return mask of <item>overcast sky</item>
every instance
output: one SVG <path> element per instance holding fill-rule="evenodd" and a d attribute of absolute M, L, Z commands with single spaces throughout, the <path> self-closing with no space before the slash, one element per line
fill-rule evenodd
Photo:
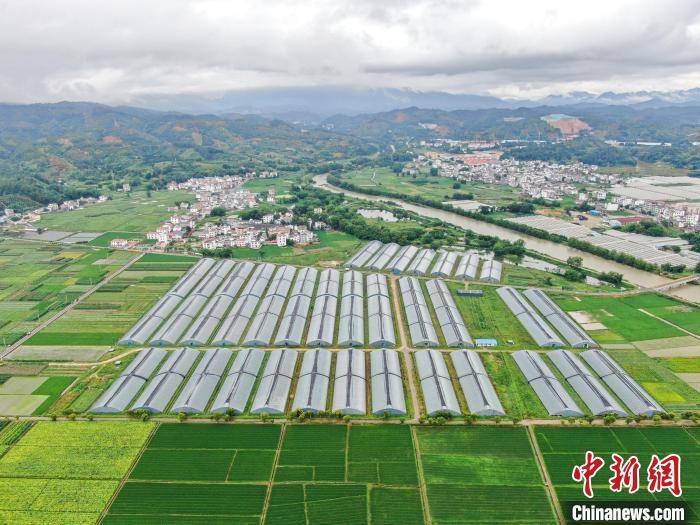
<path fill-rule="evenodd" d="M 406 88 L 529 98 L 578 90 L 601 91 L 673 90 L 700 87 L 700 0 L 588 0 L 584 1 L 410 0 L 283 1 L 269 0 L 0 0 L 0 100 L 15 102 L 83 100 L 117 103 L 147 94 L 210 93 L 260 87 L 336 85 Z"/>

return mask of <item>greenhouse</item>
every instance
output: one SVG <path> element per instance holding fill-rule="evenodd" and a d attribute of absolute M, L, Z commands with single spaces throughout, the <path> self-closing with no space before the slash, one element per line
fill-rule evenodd
<path fill-rule="evenodd" d="M 167 353 L 164 349 L 151 348 L 140 351 L 118 378 L 111 384 L 92 406 L 90 411 L 96 413 L 116 413 L 123 412 L 135 397 L 156 369 Z"/>
<path fill-rule="evenodd" d="M 444 358 L 441 352 L 433 349 L 416 351 L 414 354 L 417 371 L 421 386 L 425 408 L 428 416 L 434 416 L 444 412 L 456 416 L 462 415 L 459 405 Z"/>
<path fill-rule="evenodd" d="M 362 274 L 356 271 L 347 271 L 344 275 L 342 290 L 341 305 L 338 332 L 338 345 L 343 346 L 362 346 L 364 343 L 364 303 L 363 280 Z"/>
<path fill-rule="evenodd" d="M 383 244 L 379 241 L 373 240 L 362 247 L 351 259 L 347 261 L 345 265 L 347 268 L 354 269 L 365 267 L 369 260 L 382 248 Z"/>
<path fill-rule="evenodd" d="M 445 282 L 441 280 L 431 280 L 426 283 L 428 294 L 433 305 L 438 322 L 440 326 L 447 345 L 451 347 L 473 347 L 474 343 L 468 331 L 463 319 Z"/>
<path fill-rule="evenodd" d="M 316 269 L 312 268 L 304 268 L 300 270 L 293 287 L 275 339 L 275 345 L 280 346 L 300 346 L 302 342 L 302 338 L 318 273 Z"/>
<path fill-rule="evenodd" d="M 190 414 L 204 412 L 225 370 L 232 355 L 230 350 L 219 348 L 204 352 L 192 375 L 189 379 L 172 407 L 172 412 L 182 412 Z"/>
<path fill-rule="evenodd" d="M 240 414 L 244 412 L 265 355 L 264 351 L 257 349 L 243 349 L 238 352 L 228 372 L 227 376 L 212 405 L 211 411 L 215 413 L 224 413 L 231 411 L 236 414 Z"/>
<path fill-rule="evenodd" d="M 466 279 L 476 279 L 480 260 L 478 254 L 465 254 L 460 261 L 455 272 L 455 277 Z"/>
<path fill-rule="evenodd" d="M 598 416 L 608 414 L 613 414 L 620 417 L 626 417 L 627 414 L 617 401 L 602 385 L 581 361 L 577 355 L 568 350 L 555 350 L 548 354 L 550 359 L 586 405 L 590 409 L 592 414 Z"/>
<path fill-rule="evenodd" d="M 545 363 L 539 354 L 530 350 L 518 350 L 511 355 L 528 382 L 535 392 L 550 416 L 571 417 L 582 417 L 584 414 L 560 382 Z"/>
<path fill-rule="evenodd" d="M 438 252 L 438 258 L 431 273 L 431 277 L 441 277 L 446 278 L 451 275 L 458 258 L 457 252 L 452 251 L 440 250 Z"/>
<path fill-rule="evenodd" d="M 511 287 L 502 287 L 497 290 L 497 293 L 506 304 L 511 311 L 537 344 L 539 347 L 557 347 L 565 345 L 554 331 L 534 309 L 522 296 L 518 291 Z"/>
<path fill-rule="evenodd" d="M 372 270 L 382 270 L 393 258 L 398 251 L 400 247 L 397 243 L 389 243 L 376 253 L 366 265 L 366 267 Z"/>
<path fill-rule="evenodd" d="M 304 352 L 301 368 L 298 379 L 294 400 L 292 406 L 292 411 L 299 410 L 317 412 L 326 410 L 327 396 L 330 378 L 331 361 L 332 355 L 330 351 L 325 349 L 315 349 Z"/>
<path fill-rule="evenodd" d="M 353 415 L 362 415 L 366 413 L 366 375 L 365 352 L 355 349 L 345 349 L 337 352 L 332 407 L 332 411 L 339 411 L 344 414 Z"/>
<path fill-rule="evenodd" d="M 271 351 L 252 404 L 251 413 L 277 415 L 284 414 L 291 385 L 298 355 L 297 351 L 289 349 L 279 349 Z"/>
<path fill-rule="evenodd" d="M 372 274 L 367 277 L 367 301 L 368 323 L 369 338 L 368 345 L 376 347 L 391 346 L 395 346 L 396 342 L 393 317 L 392 313 L 386 276 L 379 274 Z"/>
<path fill-rule="evenodd" d="M 384 349 L 370 351 L 371 382 L 372 414 L 376 416 L 386 414 L 398 416 L 407 415 L 399 355 L 396 350 Z"/>
<path fill-rule="evenodd" d="M 435 256 L 435 251 L 431 249 L 423 249 L 417 254 L 415 258 L 408 267 L 407 272 L 422 276 L 426 275 Z"/>
<path fill-rule="evenodd" d="M 598 346 L 593 339 L 543 291 L 538 289 L 528 289 L 522 293 L 539 311 L 545 318 L 569 343 L 572 347 L 583 348 L 590 348 Z"/>
<path fill-rule="evenodd" d="M 190 348 L 182 348 L 171 352 L 161 369 L 160 368 L 156 374 L 147 384 L 143 391 L 132 407 L 132 410 L 144 410 L 153 413 L 161 413 L 165 411 L 169 403 L 189 372 L 194 363 L 200 355 L 198 351 Z"/>
<path fill-rule="evenodd" d="M 489 259 L 484 261 L 481 271 L 479 279 L 484 282 L 497 283 L 501 281 L 502 271 L 502 263 L 493 259 Z"/>
<path fill-rule="evenodd" d="M 394 257 L 388 264 L 385 269 L 395 274 L 400 274 L 406 271 L 414 257 L 420 251 L 417 247 L 410 245 L 401 248 Z"/>
<path fill-rule="evenodd" d="M 261 300 L 260 305 L 247 331 L 242 344 L 246 346 L 265 346 L 269 345 L 272 339 L 274 330 L 280 317 L 281 312 L 284 305 L 297 269 L 288 265 L 279 268 L 271 282 L 265 297 Z"/>
<path fill-rule="evenodd" d="M 636 415 L 652 416 L 664 412 L 660 404 L 649 395 L 646 390 L 612 359 L 607 353 L 600 350 L 587 350 L 580 354 L 592 369 L 598 374 L 617 397 Z"/>
<path fill-rule="evenodd" d="M 450 356 L 469 409 L 470 413 L 482 416 L 504 416 L 505 412 L 480 358 L 478 352 L 471 350 L 461 350 L 450 353 Z"/>
<path fill-rule="evenodd" d="M 333 269 L 325 269 L 321 274 L 314 304 L 307 336 L 307 345 L 312 346 L 331 346 L 333 342 L 338 300 L 338 295 L 340 275 L 338 271 Z"/>
<path fill-rule="evenodd" d="M 438 339 L 419 281 L 413 277 L 403 277 L 399 279 L 399 284 L 402 296 L 406 318 L 413 345 L 416 346 L 438 346 Z"/>

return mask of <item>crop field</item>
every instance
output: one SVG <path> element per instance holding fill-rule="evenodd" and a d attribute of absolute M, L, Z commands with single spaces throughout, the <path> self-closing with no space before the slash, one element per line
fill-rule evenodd
<path fill-rule="evenodd" d="M 111 200 L 76 210 L 47 214 L 43 215 L 37 226 L 41 228 L 75 232 L 81 231 L 102 232 L 146 232 L 152 230 L 173 214 L 166 209 L 180 201 L 194 201 L 194 196 L 188 191 L 160 191 L 153 192 L 149 198 L 145 192 L 120 193 L 114 194 Z"/>
<path fill-rule="evenodd" d="M 555 523 L 553 510 L 547 494 L 525 429 L 508 427 L 417 427 L 416 431 L 432 520 L 434 524 L 479 522 L 498 523 Z"/>
<path fill-rule="evenodd" d="M 23 435 L 29 423 L 14 423 L 0 431 L 0 439 L 9 449 L 0 459 L 0 523 L 91 524 L 96 523 L 102 511 L 118 487 L 120 480 L 126 473 L 153 428 L 151 424 L 118 422 L 98 423 L 56 422 L 38 422 Z"/>
<path fill-rule="evenodd" d="M 309 265 L 339 266 L 357 252 L 364 242 L 353 236 L 342 232 L 330 231 L 317 231 L 319 243 L 305 246 L 293 246 L 282 247 L 267 245 L 259 249 L 243 248 L 233 248 L 232 257 L 238 259 L 244 259 L 282 264 Z"/>
<path fill-rule="evenodd" d="M 682 498 L 690 504 L 691 517 L 688 523 L 700 520 L 698 504 L 700 500 L 700 443 L 696 429 L 653 427 L 629 428 L 587 428 L 537 427 L 536 432 L 537 441 L 544 457 L 546 465 L 562 506 L 566 509 L 566 503 L 583 499 L 580 486 L 572 482 L 571 473 L 574 466 L 583 463 L 585 452 L 589 450 L 600 456 L 609 466 L 611 453 L 617 453 L 625 458 L 635 454 L 641 463 L 640 490 L 635 495 L 611 493 L 608 486 L 609 472 L 607 468 L 592 480 L 596 500 L 618 501 L 631 500 L 637 501 L 644 500 L 649 501 L 675 499 L 668 493 L 651 494 L 646 491 L 646 470 L 651 454 L 657 454 L 660 458 L 671 453 L 679 453 L 682 459 L 681 480 L 684 494 Z"/>
<path fill-rule="evenodd" d="M 146 241 L 145 235 L 141 233 L 131 232 L 117 232 L 111 231 L 103 234 L 88 243 L 92 246 L 105 247 L 109 247 L 111 241 L 115 239 L 133 239 L 141 241 Z"/>
<path fill-rule="evenodd" d="M 502 205 L 519 198 L 518 191 L 508 186 L 466 182 L 460 183 L 460 188 L 454 188 L 455 181 L 449 178 L 435 176 L 421 175 L 414 178 L 410 176 L 400 176 L 396 174 L 389 168 L 367 168 L 359 170 L 351 171 L 342 174 L 343 178 L 360 187 L 378 188 L 411 196 L 418 195 L 438 201 L 454 200 L 461 194 L 473 193 L 475 200 L 487 204 L 495 204 Z"/>
<path fill-rule="evenodd" d="M 123 335 L 154 304 L 191 265 L 195 259 L 189 257 L 182 260 L 174 255 L 172 260 L 158 258 L 154 260 L 147 254 L 137 263 L 103 286 L 75 308 L 28 340 L 26 344 L 34 358 L 45 356 L 37 347 L 47 347 L 45 358 L 55 360 L 90 361 L 101 355 Z M 85 347 L 85 352 L 80 352 L 80 347 Z"/>
<path fill-rule="evenodd" d="M 676 303 L 675 308 L 682 306 L 692 311 L 684 313 L 689 314 L 691 319 L 700 317 L 700 310 L 690 307 L 685 307 L 680 303 L 655 294 L 645 294 L 615 297 L 572 296 L 552 294 L 552 298 L 567 312 L 583 312 L 591 317 L 591 322 L 600 323 L 604 327 L 597 330 L 589 330 L 592 336 L 601 344 L 610 343 L 623 343 L 685 336 L 683 332 L 665 323 L 646 314 L 642 310 L 649 311 L 653 309 L 666 309 L 666 315 L 670 315 L 668 311 L 671 303 Z M 692 321 L 686 321 L 687 325 L 692 325 Z"/>
<path fill-rule="evenodd" d="M 43 415 L 58 399 L 63 391 L 76 379 L 72 376 L 54 376 L 50 377 L 34 376 L 12 376 L 0 385 L 0 415 Z"/>
<path fill-rule="evenodd" d="M 463 286 L 456 283 L 447 283 L 450 289 L 457 305 L 473 338 L 496 338 L 500 347 L 507 346 L 508 339 L 514 341 L 515 349 L 533 347 L 535 343 L 523 327 L 496 293 L 496 287 L 483 286 L 484 295 L 480 297 L 459 296 L 456 292 Z"/>
<path fill-rule="evenodd" d="M 254 178 L 245 182 L 241 187 L 254 193 L 266 192 L 273 188 L 278 196 L 289 194 L 293 184 L 298 183 L 301 178 L 293 174 L 292 176 L 281 176 L 274 178 Z"/>
<path fill-rule="evenodd" d="M 66 247 L 2 238 L 0 242 L 0 343 L 4 347 L 12 344 L 45 319 L 68 304 L 101 280 L 110 272 L 123 265 L 126 259 L 112 251 L 104 249 L 93 250 L 74 246 Z"/>

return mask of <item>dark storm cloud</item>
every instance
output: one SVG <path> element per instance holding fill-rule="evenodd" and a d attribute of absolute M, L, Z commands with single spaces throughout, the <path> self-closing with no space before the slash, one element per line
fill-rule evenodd
<path fill-rule="evenodd" d="M 591 91 L 689 88 L 700 85 L 700 1 L 613 0 L 580 2 L 543 1 L 431 1 L 427 0 L 349 1 L 148 0 L 115 2 L 91 0 L 0 0 L 0 100 L 21 102 L 75 99 L 122 103 L 146 94 L 211 93 L 260 87 L 334 85 L 405 88 L 518 96 L 543 95 L 583 89 Z"/>

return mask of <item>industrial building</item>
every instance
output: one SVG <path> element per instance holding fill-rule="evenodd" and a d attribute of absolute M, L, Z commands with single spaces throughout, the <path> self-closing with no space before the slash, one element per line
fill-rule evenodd
<path fill-rule="evenodd" d="M 598 416 L 608 414 L 613 414 L 620 417 L 626 417 L 627 414 L 617 401 L 603 386 L 598 380 L 581 361 L 577 355 L 568 350 L 554 350 L 547 355 L 567 381 L 590 410 L 592 414 Z"/>
<path fill-rule="evenodd" d="M 664 412 L 660 404 L 649 395 L 640 384 L 636 381 L 604 351 L 594 349 L 585 351 L 580 354 L 586 362 L 603 380 L 611 390 L 630 410 L 633 414 L 649 416 Z"/>
<path fill-rule="evenodd" d="M 434 416 L 444 412 L 457 416 L 462 415 L 458 402 L 443 355 L 439 351 L 432 349 L 415 351 L 414 355 L 417 372 L 421 385 L 425 409 L 428 416 Z"/>
<path fill-rule="evenodd" d="M 470 413 L 482 416 L 504 416 L 505 412 L 480 358 L 477 352 L 472 350 L 461 350 L 449 353 L 467 403 Z"/>
<path fill-rule="evenodd" d="M 348 415 L 366 415 L 366 372 L 365 353 L 357 349 L 351 348 L 338 351 L 336 360 L 332 409 Z"/>
<path fill-rule="evenodd" d="M 497 290 L 497 293 L 536 343 L 539 347 L 558 347 L 565 345 L 554 331 L 522 296 L 518 291 L 511 287 L 502 287 Z"/>
<path fill-rule="evenodd" d="M 536 289 L 528 289 L 522 293 L 539 311 L 545 318 L 568 342 L 572 347 L 583 348 L 592 348 L 598 346 L 596 342 L 542 290 Z"/>
<path fill-rule="evenodd" d="M 315 349 L 304 352 L 301 368 L 298 379 L 294 400 L 292 406 L 292 411 L 299 410 L 317 412 L 322 411 L 326 409 L 328 389 L 329 385 L 332 355 L 330 351 L 325 349 Z"/>
<path fill-rule="evenodd" d="M 406 318 L 413 345 L 416 346 L 438 346 L 438 339 L 419 281 L 414 277 L 401 277 L 399 282 Z"/>
<path fill-rule="evenodd" d="M 399 354 L 396 350 L 384 349 L 377 349 L 370 352 L 371 377 L 372 414 L 376 416 L 384 414 L 395 415 L 406 415 L 406 407 Z"/>
<path fill-rule="evenodd" d="M 569 417 L 582 417 L 584 414 L 538 353 L 530 350 L 518 350 L 511 355 L 528 382 L 535 392 L 550 416 Z"/>
<path fill-rule="evenodd" d="M 426 283 L 426 287 L 447 345 L 451 347 L 474 347 L 473 341 L 468 331 L 464 321 L 445 282 L 441 280 L 432 279 Z"/>

